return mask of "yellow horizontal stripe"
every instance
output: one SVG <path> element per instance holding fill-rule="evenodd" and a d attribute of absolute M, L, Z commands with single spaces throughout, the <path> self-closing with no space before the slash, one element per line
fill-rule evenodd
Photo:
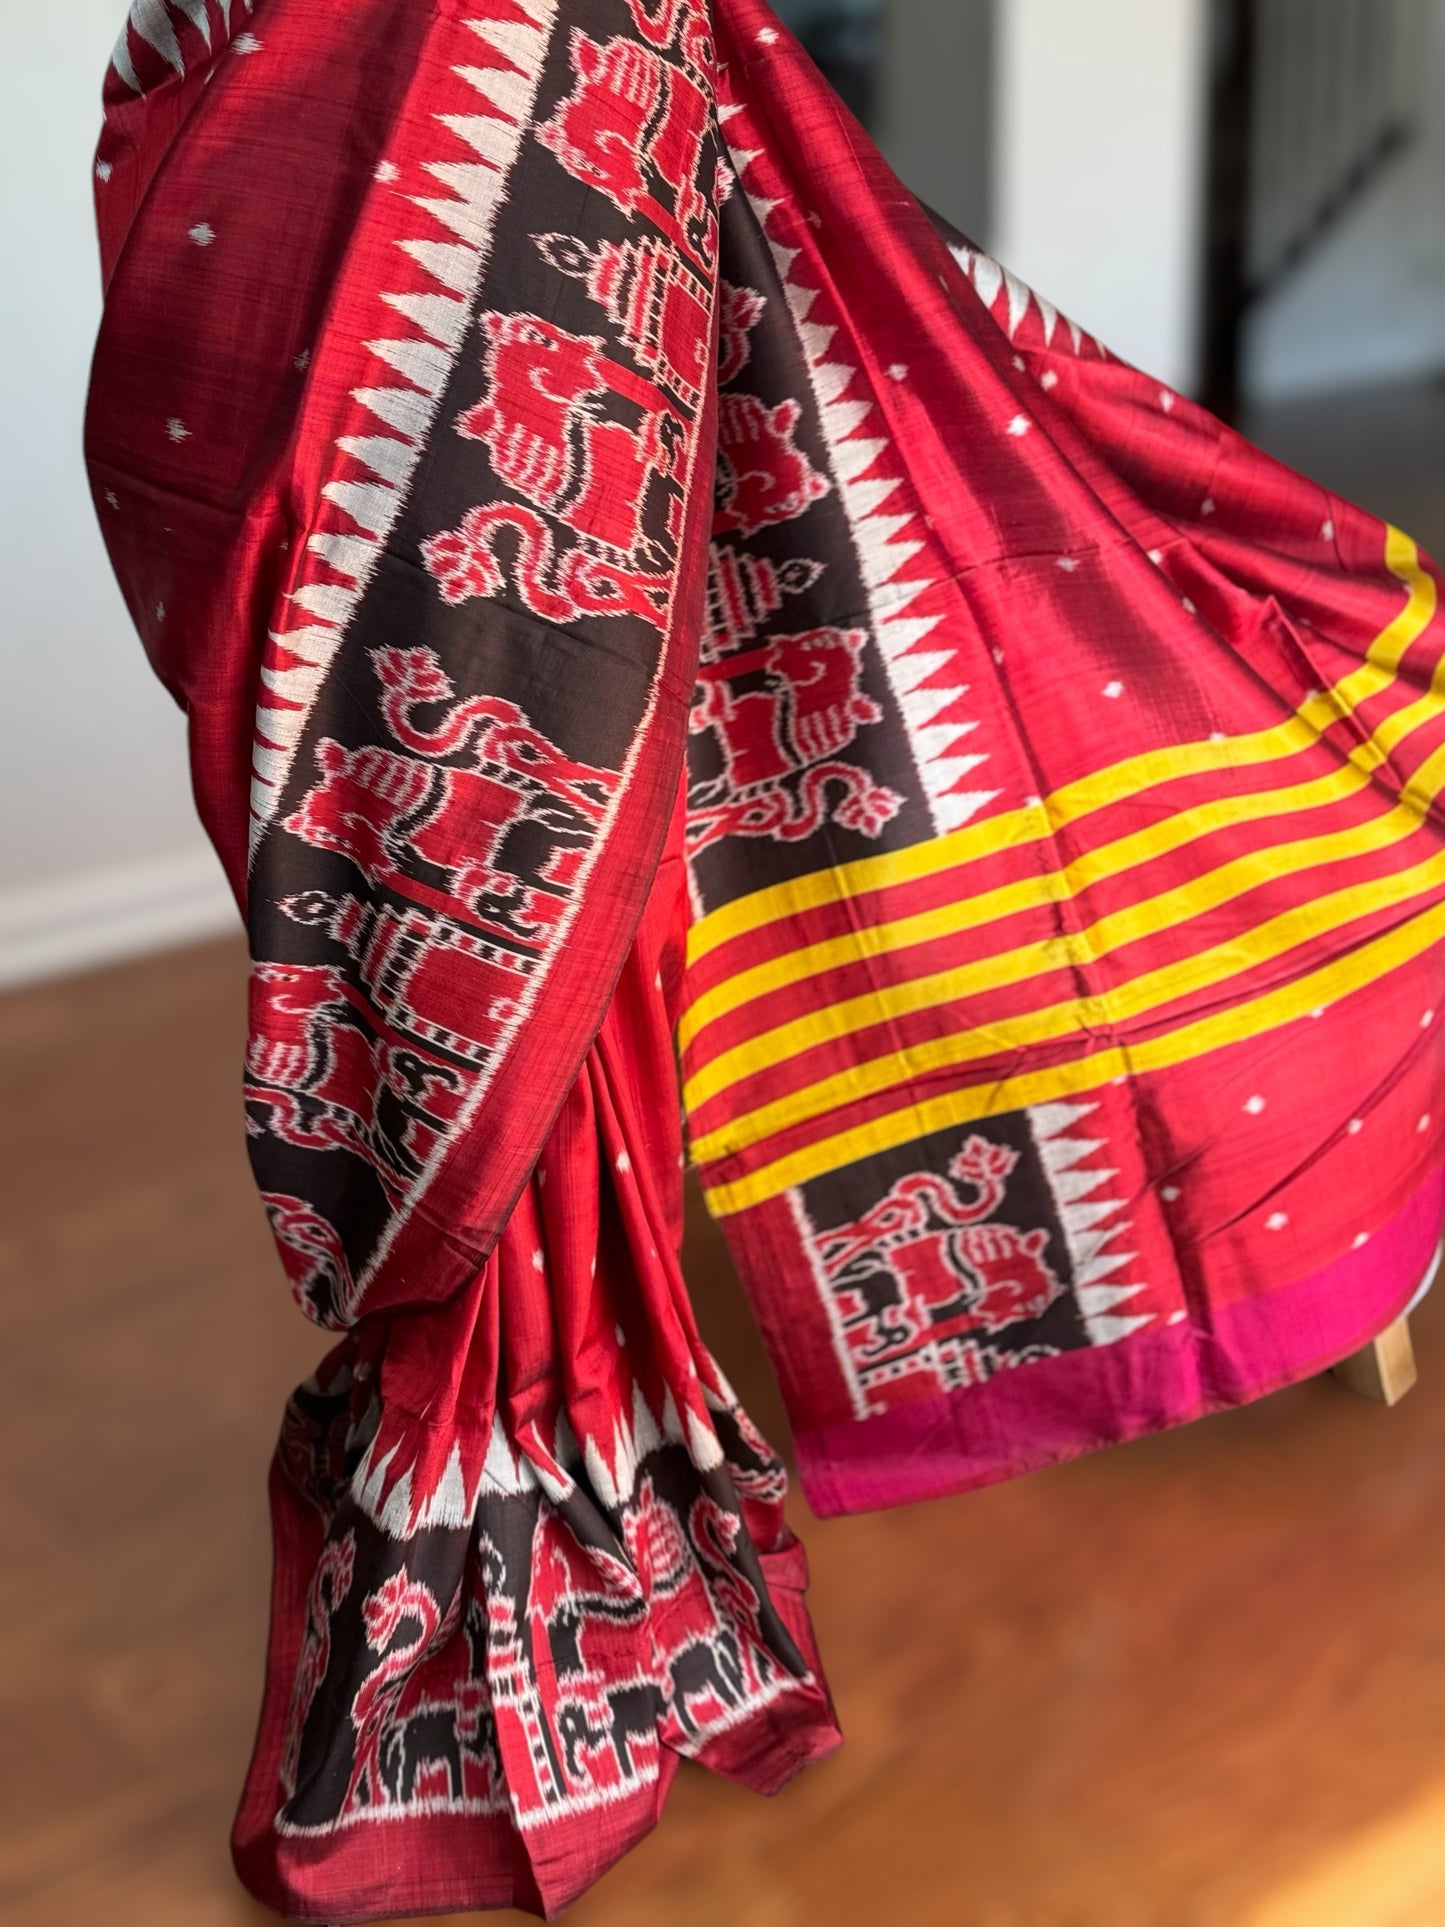
<path fill-rule="evenodd" d="M 679 1044 L 684 1051 L 708 1024 L 769 993 L 869 957 L 876 957 L 979 927 L 1054 902 L 1066 901 L 1099 883 L 1224 828 L 1328 806 L 1368 787 L 1371 779 L 1361 767 L 1369 745 L 1359 745 L 1350 763 L 1308 783 L 1215 800 L 1088 852 L 1067 865 L 886 924 L 852 926 L 846 933 L 765 961 L 719 983 L 695 1001 L 679 1025 Z"/>
<path fill-rule="evenodd" d="M 1200 877 L 1099 919 L 1077 931 L 1068 931 L 937 973 L 885 985 L 811 1011 L 750 1038 L 705 1063 L 684 1087 L 684 1101 L 693 1114 L 718 1093 L 809 1049 L 872 1026 L 1015 984 L 1071 965 L 1084 970 L 1132 943 L 1166 932 L 1280 878 L 1375 853 L 1416 834 L 1445 782 L 1444 746 L 1428 757 L 1393 808 L 1367 824 L 1250 852 Z M 1243 931 L 1213 954 L 1235 957 L 1248 939 Z M 851 937 L 836 944 L 837 962 L 850 961 L 857 953 Z"/>
<path fill-rule="evenodd" d="M 1349 750 L 1340 769 L 1302 784 L 1216 799 L 1086 853 L 1069 864 L 888 924 L 855 926 L 841 936 L 767 960 L 712 987 L 687 1010 L 679 1026 L 679 1046 L 685 1051 L 708 1024 L 765 994 L 856 961 L 972 929 L 1046 903 L 1068 901 L 1096 885 L 1225 828 L 1326 807 L 1368 787 L 1371 776 L 1414 730 L 1438 719 L 1445 705 L 1445 658 L 1436 663 L 1428 693 L 1383 721 L 1371 736 Z M 1405 791 L 1418 790 L 1421 772 L 1417 772 Z"/>
<path fill-rule="evenodd" d="M 1363 663 L 1330 689 L 1310 696 L 1285 723 L 1220 742 L 1205 741 L 1146 752 L 1054 791 L 1041 805 L 1005 812 L 947 836 L 779 884 L 726 905 L 697 923 L 689 935 L 689 961 L 693 964 L 736 937 L 843 900 L 912 882 L 1044 839 L 1061 828 L 1120 799 L 1173 778 L 1280 760 L 1312 746 L 1333 723 L 1349 717 L 1367 700 L 1392 684 L 1405 654 L 1433 620 L 1438 599 L 1435 581 L 1421 566 L 1416 544 L 1399 530 L 1387 526 L 1385 559 L 1389 570 L 1410 588 L 1407 605 L 1373 642 Z M 1402 713 L 1426 712 L 1404 727 L 1413 728 L 1434 709 L 1434 692 Z M 1048 872 L 1035 880 L 1038 902 L 1050 901 Z M 1392 742 L 1404 732 L 1391 721 Z"/>
<path fill-rule="evenodd" d="M 693 1154 L 699 1163 L 710 1162 L 914 1077 L 1006 1052 L 1019 1051 L 1080 1032 L 1118 1027 L 1143 1017 L 1182 997 L 1212 990 L 1319 937 L 1334 934 L 1361 917 L 1402 904 L 1445 884 L 1445 851 L 1439 851 L 1410 869 L 1335 892 L 1289 910 L 1208 950 L 1143 974 L 1127 983 L 1010 1018 L 929 1039 L 908 1048 L 853 1065 L 749 1112 L 695 1142 Z"/>
<path fill-rule="evenodd" d="M 706 1202 L 718 1217 L 743 1211 L 824 1173 L 944 1129 L 1097 1090 L 1119 1076 L 1137 1076 L 1168 1068 L 1265 1034 L 1385 977 L 1445 938 L 1445 906 L 1439 905 L 1310 975 L 1253 1000 L 1137 1045 L 1113 1046 L 1057 1066 L 948 1093 L 845 1130 L 778 1159 L 742 1179 L 706 1188 Z"/>

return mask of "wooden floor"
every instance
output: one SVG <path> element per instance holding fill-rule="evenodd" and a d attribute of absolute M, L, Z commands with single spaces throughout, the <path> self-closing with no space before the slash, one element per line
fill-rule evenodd
<path fill-rule="evenodd" d="M 846 1522 L 796 1521 L 812 1552 L 814 1612 L 849 1742 L 843 1752 L 770 1803 L 688 1770 L 660 1830 L 568 1916 L 579 1927 L 932 1927 L 1441 1927 L 1445 1922 L 1445 1292 L 1418 1316 L 1422 1387 L 1392 1414 L 1318 1381 L 1238 1414 L 965 1499 Z M 290 1303 L 249 1183 L 236 1103 L 242 984 L 239 948 L 223 944 L 0 1000 L 6 1206 L 0 1225 L 0 1346 L 6 1394 L 0 1618 L 0 1921 L 11 1927 L 245 1927 L 270 1919 L 234 1886 L 224 1844 L 257 1706 L 268 1568 L 263 1482 L 282 1400 L 321 1346 Z M 714 1345 L 760 1419 L 780 1431 L 777 1403 L 714 1234 L 699 1225 L 690 1271 Z"/>

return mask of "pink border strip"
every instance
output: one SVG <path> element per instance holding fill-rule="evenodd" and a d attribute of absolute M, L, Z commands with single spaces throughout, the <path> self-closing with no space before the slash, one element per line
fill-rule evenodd
<path fill-rule="evenodd" d="M 989 1385 L 862 1421 L 800 1433 L 796 1439 L 801 1485 L 813 1511 L 821 1517 L 885 1508 L 974 1489 L 1237 1406 L 1314 1375 L 1370 1341 L 1409 1306 L 1435 1257 L 1445 1216 L 1445 1167 L 1440 1168 L 1368 1245 L 1303 1279 L 1206 1314 L 1210 1322 L 1157 1326 L 1110 1348 L 1079 1351 L 996 1378 Z"/>

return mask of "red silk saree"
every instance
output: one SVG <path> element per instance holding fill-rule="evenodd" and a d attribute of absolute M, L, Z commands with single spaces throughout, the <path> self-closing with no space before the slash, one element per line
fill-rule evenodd
<path fill-rule="evenodd" d="M 837 1742 L 782 1503 L 786 1477 L 698 1339 L 678 1268 L 685 1155 L 726 1229 L 793 1414 L 803 1488 L 822 1513 L 952 1493 L 1260 1396 L 1353 1350 L 1400 1312 L 1430 1261 L 1442 1215 L 1445 670 L 1437 572 L 1406 537 L 1265 458 L 1187 400 L 1121 363 L 903 190 L 760 0 L 136 0 L 109 74 L 96 178 L 107 299 L 86 435 L 98 515 L 151 663 L 187 712 L 197 799 L 246 917 L 253 962 L 244 1105 L 254 1170 L 298 1302 L 338 1343 L 288 1409 L 271 1481 L 277 1564 L 263 1719 L 234 1843 L 246 1883 L 278 1911 L 317 1922 L 514 1903 L 554 1913 L 650 1827 L 682 1757 L 770 1791 Z"/>

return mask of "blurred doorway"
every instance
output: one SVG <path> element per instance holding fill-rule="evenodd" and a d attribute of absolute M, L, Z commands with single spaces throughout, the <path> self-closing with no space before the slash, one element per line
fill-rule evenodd
<path fill-rule="evenodd" d="M 995 0 L 775 0 L 776 11 L 799 36 L 827 78 L 875 138 L 897 172 L 917 194 L 972 237 L 985 240 L 990 218 Z"/>
<path fill-rule="evenodd" d="M 1224 412 L 1353 386 L 1427 379 L 1445 366 L 1445 0 L 1214 0 L 1212 11 L 1211 140 L 1203 358 L 1205 393 Z"/>

